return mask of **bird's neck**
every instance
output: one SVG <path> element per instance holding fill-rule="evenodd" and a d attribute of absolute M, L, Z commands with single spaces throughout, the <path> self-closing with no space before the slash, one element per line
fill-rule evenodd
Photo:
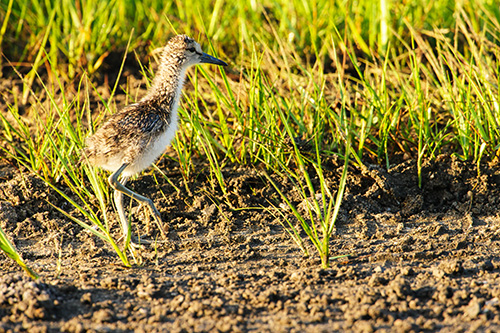
<path fill-rule="evenodd" d="M 156 106 L 166 111 L 175 112 L 177 108 L 181 95 L 181 91 L 183 86 L 186 73 L 186 69 L 177 64 L 166 61 L 162 61 L 153 81 L 152 86 L 143 100 Z"/>

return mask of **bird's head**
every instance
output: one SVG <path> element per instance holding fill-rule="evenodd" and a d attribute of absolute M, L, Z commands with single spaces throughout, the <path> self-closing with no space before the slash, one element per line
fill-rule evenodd
<path fill-rule="evenodd" d="M 227 63 L 203 52 L 200 45 L 193 39 L 185 35 L 177 35 L 169 40 L 165 48 L 164 55 L 165 56 L 169 55 L 175 58 L 177 62 L 183 66 L 187 67 L 198 64 L 202 63 L 206 63 L 213 64 L 221 66 L 227 66 Z"/>

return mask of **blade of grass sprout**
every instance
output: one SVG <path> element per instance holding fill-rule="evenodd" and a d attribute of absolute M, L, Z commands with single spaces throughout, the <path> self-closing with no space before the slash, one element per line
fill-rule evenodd
<path fill-rule="evenodd" d="M 9 0 L 9 2 L 7 6 L 7 9 L 4 16 L 2 25 L 0 29 L 0 55 L 4 54 L 3 53 L 2 50 L 3 50 L 2 45 L 3 39 L 5 35 L 8 23 L 12 10 L 13 0 Z M 0 56 L 0 67 L 2 63 L 2 58 Z"/>
<path fill-rule="evenodd" d="M 348 169 L 349 161 L 349 157 L 351 154 L 351 141 L 349 136 L 348 142 L 346 146 L 346 151 L 344 159 L 344 164 L 343 171 L 341 177 L 336 199 L 335 200 L 335 204 L 333 214 L 331 218 L 332 223 L 330 223 L 330 227 L 327 234 L 331 235 L 338 215 L 345 190 L 347 182 Z"/>
<path fill-rule="evenodd" d="M 379 0 L 380 6 L 380 40 L 379 53 L 383 53 L 387 50 L 388 38 L 388 25 L 389 7 L 386 0 Z"/>
<path fill-rule="evenodd" d="M 480 147 L 480 149 L 477 160 L 476 164 L 477 172 L 477 176 L 480 177 L 481 175 L 480 164 L 482 156 L 483 155 L 485 150 L 487 146 L 488 145 L 484 142 L 483 142 Z"/>
<path fill-rule="evenodd" d="M 184 184 L 189 194 L 190 192 L 188 185 L 188 181 L 193 170 L 193 163 L 191 163 L 193 154 L 194 144 L 194 130 L 191 130 L 189 139 L 182 139 L 185 135 L 186 129 L 183 131 L 179 131 L 176 135 L 176 140 L 172 141 L 172 146 L 176 152 L 178 158 L 180 169 L 181 174 L 184 180 Z M 182 114 L 182 112 L 179 113 Z"/>
<path fill-rule="evenodd" d="M 108 101 L 112 101 L 115 93 L 118 86 L 125 63 L 130 45 L 134 33 L 134 29 L 133 27 L 130 33 L 130 36 L 127 43 L 124 54 L 118 73 L 115 83 L 112 90 L 109 99 L 108 97 Z"/>
<path fill-rule="evenodd" d="M 62 271 L 62 255 L 63 251 L 62 250 L 62 246 L 64 238 L 64 234 L 61 234 L 61 237 L 58 244 L 57 243 L 58 251 L 58 255 L 56 267 L 56 278 L 59 277 Z"/>
<path fill-rule="evenodd" d="M 17 263 L 30 277 L 35 280 L 39 278 L 36 272 L 26 265 L 14 246 L 10 241 L 0 226 L 0 249 L 3 250 L 6 255 Z"/>
<path fill-rule="evenodd" d="M 420 109 L 420 113 L 418 119 L 418 121 L 414 123 L 418 124 L 416 130 L 418 134 L 417 166 L 418 186 L 420 189 L 422 185 L 422 162 L 426 148 L 425 135 L 425 131 L 426 119 L 425 121 L 426 109 L 421 86 L 420 67 L 415 52 L 410 52 L 410 58 L 412 69 L 412 75 L 416 93 L 418 94 L 418 100 Z"/>
<path fill-rule="evenodd" d="M 177 193 L 180 193 L 180 190 L 170 179 L 156 164 L 155 162 L 153 165 L 153 168 L 158 172 L 159 172 L 163 179 L 164 179 L 174 188 Z"/>
<path fill-rule="evenodd" d="M 351 256 L 351 254 L 345 254 L 347 255 L 342 255 L 330 257 L 329 259 L 330 261 L 344 258 Z"/>
<path fill-rule="evenodd" d="M 46 29 L 45 33 L 41 42 L 37 55 L 33 64 L 32 68 L 23 81 L 23 89 L 22 104 L 24 105 L 27 103 L 28 99 L 34 79 L 35 79 L 35 75 L 38 69 L 42 62 L 42 56 L 45 52 L 45 46 L 47 42 L 52 26 L 56 12 L 55 7 L 51 13 Z"/>
<path fill-rule="evenodd" d="M 148 89 L 152 86 L 151 85 L 152 78 L 154 75 L 152 68 L 146 68 L 146 66 L 144 66 L 136 50 L 133 50 L 136 61 L 139 65 L 140 69 L 139 72 L 141 73 L 142 77 L 146 78 L 146 85 Z"/>

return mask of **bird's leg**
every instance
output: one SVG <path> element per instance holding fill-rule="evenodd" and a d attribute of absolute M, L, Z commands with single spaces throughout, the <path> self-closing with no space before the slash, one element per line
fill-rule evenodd
<path fill-rule="evenodd" d="M 131 237 L 131 228 L 130 221 L 125 214 L 123 203 L 122 204 L 123 193 L 117 190 L 114 190 L 114 199 L 115 205 L 117 209 L 118 215 L 120 220 L 123 233 L 124 241 L 125 241 Z M 128 181 L 128 177 L 121 177 L 120 182 L 124 187 Z M 134 246 L 134 244 L 130 245 Z"/>
<path fill-rule="evenodd" d="M 119 169 L 109 176 L 108 181 L 115 191 L 114 192 L 115 203 L 117 207 L 118 212 L 125 238 L 130 235 L 130 225 L 127 219 L 123 210 L 123 207 L 121 199 L 123 193 L 124 194 L 142 203 L 147 204 L 159 228 L 163 238 L 166 239 L 160 214 L 154 205 L 153 201 L 150 199 L 140 195 L 125 187 L 128 177 L 124 178 L 122 184 L 118 179 L 120 175 L 123 171 L 129 164 L 125 163 Z"/>

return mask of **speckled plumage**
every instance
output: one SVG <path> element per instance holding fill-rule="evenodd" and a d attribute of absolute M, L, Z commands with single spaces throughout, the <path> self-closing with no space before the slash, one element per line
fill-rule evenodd
<path fill-rule="evenodd" d="M 139 102 L 129 105 L 109 118 L 107 122 L 93 135 L 87 139 L 84 153 L 91 164 L 114 172 L 124 163 L 130 164 L 123 172 L 123 176 L 130 176 L 141 171 L 150 165 L 159 156 L 155 156 L 151 162 L 151 156 L 144 161 L 157 139 L 171 127 L 172 135 L 166 141 L 165 148 L 174 135 L 177 122 L 176 107 L 180 97 L 180 91 L 182 87 L 186 70 L 189 65 L 186 61 L 185 50 L 196 41 L 182 35 L 171 38 L 162 54 L 160 65 L 150 90 Z"/>
<path fill-rule="evenodd" d="M 148 203 L 157 221 L 161 226 L 161 219 L 158 212 L 150 200 L 134 193 L 124 186 L 129 177 L 149 167 L 163 152 L 174 137 L 177 126 L 177 109 L 187 68 L 193 65 L 201 63 L 209 63 L 226 66 L 227 64 L 202 52 L 200 46 L 193 39 L 183 35 L 178 35 L 169 40 L 162 53 L 160 64 L 150 89 L 144 97 L 138 102 L 130 105 L 110 117 L 96 132 L 86 140 L 86 147 L 83 152 L 84 158 L 92 165 L 100 167 L 113 172 L 109 179 L 110 184 L 115 190 L 115 199 L 125 235 L 130 232 L 130 227 L 125 219 L 121 203 L 121 194 L 123 193 L 139 201 Z M 117 181 L 120 175 L 122 180 Z"/>

